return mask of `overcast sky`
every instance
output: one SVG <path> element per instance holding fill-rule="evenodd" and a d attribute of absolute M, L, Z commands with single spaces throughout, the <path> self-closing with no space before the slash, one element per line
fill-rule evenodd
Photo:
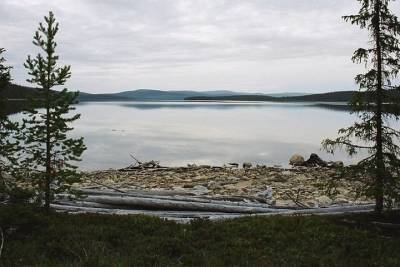
<path fill-rule="evenodd" d="M 6 47 L 8 63 L 14 67 L 12 72 L 15 83 L 26 84 L 27 72 L 22 65 L 28 54 L 37 54 L 32 42 L 32 36 L 43 16 L 51 9 L 60 23 L 60 31 L 58 37 L 58 51 L 63 63 L 72 65 L 72 78 L 67 84 L 69 88 L 89 92 L 112 92 L 143 88 L 189 90 L 207 90 L 222 89 L 253 92 L 319 92 L 355 89 L 353 76 L 362 69 L 351 62 L 350 58 L 354 49 L 366 45 L 367 35 L 353 26 L 340 20 L 342 15 L 354 13 L 357 9 L 357 1 L 351 0 L 121 0 L 0 0 L 0 47 Z M 400 10 L 399 3 L 395 3 L 394 10 Z"/>

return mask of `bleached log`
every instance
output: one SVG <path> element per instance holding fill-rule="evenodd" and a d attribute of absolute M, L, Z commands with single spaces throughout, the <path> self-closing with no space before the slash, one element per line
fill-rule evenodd
<path fill-rule="evenodd" d="M 291 211 L 277 210 L 267 213 L 250 214 L 236 213 L 213 212 L 201 211 L 174 211 L 156 210 L 124 209 L 108 208 L 110 205 L 81 201 L 83 202 L 73 202 L 56 204 L 52 204 L 51 207 L 59 211 L 64 211 L 72 213 L 94 213 L 103 214 L 126 215 L 137 215 L 141 214 L 144 215 L 155 216 L 166 219 L 182 222 L 186 222 L 189 220 L 197 218 L 205 218 L 211 220 L 221 220 L 230 219 L 248 216 L 266 216 L 281 215 L 285 216 L 302 215 L 338 215 L 352 213 L 357 213 L 372 212 L 374 209 L 374 205 L 362 205 L 338 207 L 326 208 L 321 208 Z"/>
<path fill-rule="evenodd" d="M 55 209 L 60 211 L 77 212 L 81 211 L 91 213 L 109 214 L 124 215 L 147 215 L 160 217 L 181 218 L 211 218 L 215 217 L 230 218 L 239 217 L 245 215 L 238 213 L 228 213 L 212 212 L 190 211 L 163 211 L 151 210 L 129 209 L 122 209 L 112 208 L 114 209 L 107 208 L 107 205 L 91 205 L 94 203 L 86 202 L 73 202 L 67 203 L 61 203 L 51 204 L 51 207 Z"/>
<path fill-rule="evenodd" d="M 184 201 L 164 199 L 160 199 L 139 197 L 111 196 L 96 196 L 88 195 L 84 200 L 88 202 L 94 202 L 103 204 L 118 205 L 130 207 L 137 207 L 150 209 L 167 210 L 178 210 L 211 211 L 216 212 L 239 213 L 268 213 L 276 210 L 272 208 L 260 207 L 242 206 L 223 204 L 207 203 Z"/>
<path fill-rule="evenodd" d="M 249 207 L 272 208 L 278 208 L 272 206 L 260 203 L 253 203 L 233 201 L 217 200 L 213 198 L 203 197 L 192 197 L 176 196 L 172 195 L 172 190 L 169 196 L 167 195 L 156 195 L 157 191 L 128 191 L 125 193 L 116 192 L 104 190 L 81 189 L 78 192 L 89 195 L 124 196 L 136 197 L 156 199 L 169 200 L 183 201 L 205 203 L 209 203 L 223 205 L 238 206 Z M 290 209 L 290 207 L 285 207 L 285 209 Z M 295 206 L 291 208 L 296 208 Z"/>
<path fill-rule="evenodd" d="M 323 215 L 330 214 L 335 214 L 353 212 L 373 211 L 376 205 L 372 204 L 367 204 L 365 205 L 353 205 L 339 206 L 324 208 L 316 208 L 297 210 L 282 210 L 274 212 L 267 214 L 259 214 L 263 216 L 266 215 L 273 215 L 277 214 L 288 215 L 308 215 L 325 214 Z"/>
<path fill-rule="evenodd" d="M 169 190 L 123 190 L 123 192 L 116 192 L 115 190 L 111 190 L 107 189 L 106 190 L 102 189 L 82 188 L 78 188 L 77 191 L 87 194 L 91 194 L 102 195 L 106 194 L 109 195 L 123 195 L 127 194 L 138 195 L 161 196 L 195 196 L 195 194 L 187 191 Z"/>

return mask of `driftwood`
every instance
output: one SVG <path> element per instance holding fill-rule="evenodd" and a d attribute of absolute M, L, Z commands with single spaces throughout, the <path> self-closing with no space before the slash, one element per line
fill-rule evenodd
<path fill-rule="evenodd" d="M 90 206 L 91 203 L 75 203 L 70 205 L 52 204 L 50 206 L 58 211 L 62 211 L 72 213 L 94 213 L 98 214 L 121 215 L 144 215 L 160 217 L 160 218 L 182 222 L 186 222 L 191 220 L 200 218 L 205 219 L 215 220 L 220 219 L 231 219 L 245 216 L 244 214 L 236 213 L 229 213 L 207 212 L 181 211 L 165 211 L 143 210 L 117 209 L 112 209 L 96 207 L 87 207 L 86 205 Z"/>
<path fill-rule="evenodd" d="M 374 210 L 374 205 L 350 206 L 327 208 L 323 208 L 300 210 L 275 210 L 268 213 L 258 213 L 254 214 L 234 213 L 215 212 L 203 211 L 184 211 L 146 210 L 134 209 L 136 210 L 128 209 L 103 208 L 99 205 L 94 205 L 97 207 L 90 207 L 95 203 L 87 202 L 69 202 L 71 203 L 57 204 L 52 204 L 51 207 L 59 211 L 63 211 L 75 213 L 97 213 L 102 214 L 125 215 L 137 215 L 141 214 L 144 215 L 155 216 L 166 219 L 182 222 L 186 222 L 196 218 L 205 218 L 211 220 L 220 220 L 237 218 L 247 216 L 262 216 L 283 215 L 287 216 L 304 215 L 335 215 L 352 213 L 371 212 Z"/>
<path fill-rule="evenodd" d="M 132 155 L 130 155 L 135 161 L 134 163 L 125 168 L 119 169 L 118 171 L 124 172 L 132 170 L 142 169 L 146 169 L 163 168 L 159 165 L 161 164 L 157 161 L 152 160 L 148 162 L 142 162 L 140 161 Z"/>
<path fill-rule="evenodd" d="M 108 185 L 106 185 L 97 181 L 98 180 L 100 179 L 94 179 L 87 177 L 85 178 L 87 179 L 94 183 L 107 188 L 121 193 L 125 193 L 125 191 L 119 189 Z"/>
<path fill-rule="evenodd" d="M 58 194 L 55 203 L 51 206 L 59 211 L 64 211 L 72 213 L 90 213 L 113 214 L 144 214 L 177 221 L 182 222 L 197 218 L 206 218 L 212 220 L 227 219 L 245 216 L 292 215 L 311 215 L 340 214 L 352 212 L 366 212 L 373 211 L 375 205 L 351 205 L 337 206 L 326 208 L 311 208 L 300 205 L 293 207 L 278 207 L 262 203 L 245 201 L 247 198 L 243 196 L 223 197 L 225 196 L 203 196 L 187 195 L 187 192 L 181 192 L 162 190 L 147 191 L 139 190 L 121 191 L 117 192 L 114 190 L 100 190 L 84 188 L 77 190 L 83 197 L 76 200 L 71 200 L 71 195 L 63 194 Z"/>
<path fill-rule="evenodd" d="M 183 201 L 190 202 L 208 203 L 224 205 L 237 206 L 251 207 L 270 208 L 277 208 L 273 206 L 255 202 L 244 202 L 245 197 L 236 197 L 234 201 L 221 198 L 207 197 L 201 197 L 180 195 L 176 195 L 171 191 L 160 191 L 162 192 L 154 191 L 142 191 L 138 190 L 132 191 L 128 191 L 123 193 L 101 190 L 84 189 L 77 191 L 83 194 L 89 195 L 112 196 L 125 196 L 147 198 L 165 200 Z M 290 206 L 285 208 L 290 209 Z"/>
<path fill-rule="evenodd" d="M 298 206 L 303 209 L 309 209 L 310 207 L 308 205 L 304 204 L 299 201 L 300 189 L 299 191 L 298 189 L 297 194 L 295 198 L 291 193 L 287 192 L 285 192 L 286 196 L 294 203 Z"/>
<path fill-rule="evenodd" d="M 104 204 L 118 205 L 130 207 L 137 207 L 150 209 L 173 210 L 183 210 L 206 211 L 220 212 L 235 213 L 266 213 L 270 212 L 274 210 L 273 208 L 259 207 L 247 206 L 231 205 L 226 203 L 224 204 L 208 202 L 207 203 L 191 201 L 174 200 L 166 199 L 162 199 L 143 197 L 133 197 L 129 196 L 125 197 L 119 196 L 87 196 L 84 201 L 90 202 L 94 202 Z"/>

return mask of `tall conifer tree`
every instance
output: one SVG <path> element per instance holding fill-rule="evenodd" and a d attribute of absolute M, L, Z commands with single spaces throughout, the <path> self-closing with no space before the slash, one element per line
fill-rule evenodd
<path fill-rule="evenodd" d="M 5 172 L 9 171 L 14 164 L 16 159 L 14 156 L 18 143 L 12 140 L 13 135 L 17 129 L 17 124 L 11 122 L 8 118 L 6 111 L 7 99 L 6 100 L 5 90 L 9 84 L 11 79 L 10 71 L 11 67 L 5 65 L 5 59 L 2 55 L 6 50 L 0 47 L 0 195 L 8 192 L 9 188 L 4 179 Z"/>
<path fill-rule="evenodd" d="M 394 85 L 400 69 L 400 44 L 399 40 L 400 30 L 400 24 L 397 17 L 390 9 L 390 3 L 395 0 L 357 0 L 361 6 L 358 14 L 342 17 L 347 21 L 369 32 L 371 48 L 358 48 L 351 59 L 356 63 L 363 63 L 368 69 L 366 73 L 357 75 L 355 80 L 359 87 L 359 91 L 350 103 L 354 111 L 359 117 L 361 121 L 347 128 L 339 130 L 340 137 L 333 140 L 326 140 L 322 143 L 326 149 L 333 153 L 335 148 L 342 147 L 351 155 L 367 149 L 369 156 L 357 164 L 353 169 L 363 180 L 365 187 L 364 193 L 368 196 L 375 198 L 377 212 L 382 212 L 385 204 L 390 206 L 394 200 L 399 200 L 400 153 L 399 142 L 400 132 L 392 127 L 391 123 L 399 119 L 399 86 Z"/>
<path fill-rule="evenodd" d="M 77 167 L 73 165 L 73 161 L 78 161 L 85 148 L 83 138 L 73 139 L 68 136 L 72 129 L 70 124 L 80 118 L 80 114 L 68 115 L 74 109 L 73 105 L 79 93 L 71 92 L 64 88 L 60 91 L 54 91 L 55 87 L 64 85 L 71 76 L 70 66 L 57 67 L 58 56 L 55 52 L 56 46 L 55 37 L 59 29 L 59 25 L 56 21 L 53 13 L 49 11 L 49 15 L 44 17 L 45 23 L 40 23 L 38 29 L 35 34 L 33 44 L 39 48 L 44 54 L 39 53 L 34 59 L 29 56 L 25 64 L 31 78 L 27 81 L 39 87 L 38 92 L 31 100 L 31 109 L 27 112 L 28 118 L 24 120 L 24 132 L 22 138 L 25 142 L 24 147 L 25 157 L 23 161 L 24 166 L 28 169 L 35 186 L 40 190 L 45 209 L 49 210 L 51 201 L 54 193 L 59 191 L 68 189 L 70 184 L 76 181 L 77 175 Z M 45 107 L 41 109 L 33 109 L 36 107 Z"/>

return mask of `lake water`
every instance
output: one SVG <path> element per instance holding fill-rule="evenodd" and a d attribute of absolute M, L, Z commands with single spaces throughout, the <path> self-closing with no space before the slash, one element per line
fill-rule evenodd
<path fill-rule="evenodd" d="M 346 163 L 353 163 L 360 158 L 349 158 L 340 151 L 333 156 L 321 151 L 321 141 L 327 137 L 335 137 L 339 128 L 350 125 L 357 118 L 345 111 L 330 109 L 309 104 L 287 103 L 264 103 L 205 102 L 201 103 L 191 102 L 90 102 L 77 105 L 77 111 L 83 115 L 74 125 L 74 135 L 84 137 L 88 148 L 79 164 L 82 169 L 90 170 L 125 167 L 133 162 L 130 153 L 142 161 L 156 160 L 167 166 L 181 166 L 189 163 L 219 165 L 230 162 L 261 164 L 286 166 L 291 155 L 298 152 L 307 158 L 312 153 L 316 153 L 326 160 L 342 160 Z"/>

